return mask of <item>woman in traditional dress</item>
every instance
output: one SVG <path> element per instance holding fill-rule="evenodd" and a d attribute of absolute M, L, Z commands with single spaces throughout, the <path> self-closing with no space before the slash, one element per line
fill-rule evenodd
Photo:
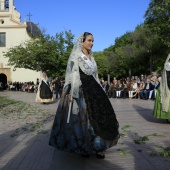
<path fill-rule="evenodd" d="M 50 84 L 49 84 L 46 72 L 43 72 L 42 76 L 40 80 L 40 82 L 38 88 L 36 99 L 36 102 L 43 102 L 41 103 L 45 104 L 49 102 L 52 102 L 53 100 L 53 94 L 50 87 Z"/>
<path fill-rule="evenodd" d="M 119 126 L 115 113 L 109 100 L 106 94 L 102 88 L 98 79 L 97 66 L 91 51 L 93 44 L 94 39 L 92 33 L 85 32 L 79 36 L 75 44 L 68 60 L 66 72 L 65 83 L 62 96 L 60 100 L 52 128 L 49 144 L 54 147 L 60 150 L 65 151 L 77 153 L 87 157 L 92 154 L 96 154 L 97 158 L 105 158 L 104 151 L 109 148 L 117 144 L 119 136 L 118 130 Z"/>
<path fill-rule="evenodd" d="M 156 118 L 167 119 L 167 120 L 170 124 L 170 54 L 169 54 L 164 65 L 164 69 L 162 75 L 162 77 L 160 83 L 160 87 L 157 91 L 155 103 L 154 110 L 154 117 Z"/>

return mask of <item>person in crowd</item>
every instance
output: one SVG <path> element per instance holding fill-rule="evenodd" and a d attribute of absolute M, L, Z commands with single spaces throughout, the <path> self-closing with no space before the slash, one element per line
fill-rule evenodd
<path fill-rule="evenodd" d="M 15 83 L 13 83 L 11 82 L 9 86 L 10 87 L 10 91 L 15 91 L 16 87 L 15 88 Z"/>
<path fill-rule="evenodd" d="M 121 92 L 123 88 L 123 85 L 121 80 L 118 81 L 118 86 L 116 92 L 116 97 L 119 98 L 121 97 Z"/>
<path fill-rule="evenodd" d="M 105 83 L 103 79 L 100 81 L 100 84 L 104 91 L 105 91 Z"/>
<path fill-rule="evenodd" d="M 30 85 L 28 89 L 28 92 L 34 92 L 35 88 L 34 82 L 30 82 Z"/>
<path fill-rule="evenodd" d="M 131 87 L 129 91 L 129 98 L 131 98 L 132 99 L 135 92 L 136 92 L 137 88 L 137 83 L 135 79 L 133 79 L 131 85 Z"/>
<path fill-rule="evenodd" d="M 118 89 L 118 87 L 119 85 L 117 80 L 115 76 L 114 78 L 113 83 L 113 98 L 116 98 L 116 92 Z"/>
<path fill-rule="evenodd" d="M 157 76 L 156 72 L 152 72 L 150 80 L 153 86 L 154 84 L 155 86 L 156 79 L 157 81 Z"/>
<path fill-rule="evenodd" d="M 141 74 L 140 79 L 142 81 L 144 81 L 144 76 L 145 75 Z"/>
<path fill-rule="evenodd" d="M 37 77 L 35 86 L 34 89 L 35 87 L 35 91 L 37 94 L 39 83 L 39 78 L 38 79 Z"/>
<path fill-rule="evenodd" d="M 145 74 L 143 78 L 144 83 L 146 83 L 146 82 L 148 78 L 149 77 Z"/>
<path fill-rule="evenodd" d="M 107 96 L 109 96 L 109 93 L 110 83 L 106 81 L 105 86 L 105 91 Z"/>
<path fill-rule="evenodd" d="M 155 82 L 154 87 L 154 89 L 150 91 L 149 95 L 149 99 L 155 99 L 157 91 L 160 85 L 160 83 L 158 79 L 157 79 L 153 82 Z M 153 92 L 154 92 L 154 93 L 153 94 Z"/>
<path fill-rule="evenodd" d="M 94 39 L 92 33 L 85 32 L 79 36 L 73 48 L 68 60 L 65 79 L 65 83 L 61 99 L 59 104 L 54 121 L 51 132 L 49 144 L 54 147 L 60 150 L 64 151 L 73 152 L 81 155 L 85 157 L 89 157 L 89 155 L 96 154 L 97 158 L 105 158 L 104 151 L 109 148 L 117 144 L 119 136 L 119 130 L 118 132 L 119 125 L 113 108 L 111 104 L 109 99 L 104 91 L 101 86 L 98 78 L 97 67 L 95 60 L 91 51 L 93 44 Z"/>
<path fill-rule="evenodd" d="M 138 76 L 135 76 L 135 81 L 136 79 L 137 84 L 139 84 L 141 80 L 140 79 Z"/>
<path fill-rule="evenodd" d="M 140 94 L 140 98 L 143 99 L 148 100 L 150 91 L 154 89 L 154 87 L 150 81 L 150 79 L 147 79 L 143 90 L 141 90 L 139 94 Z"/>
<path fill-rule="evenodd" d="M 49 81 L 48 83 L 47 73 L 45 72 L 43 72 L 40 83 L 38 89 L 36 97 L 36 102 L 40 102 L 44 104 L 49 103 L 47 102 L 52 102 L 53 100 L 53 94 L 50 88 Z"/>
<path fill-rule="evenodd" d="M 169 54 L 165 62 L 163 71 L 162 76 L 160 83 L 160 87 L 157 91 L 155 102 L 153 115 L 154 115 L 155 118 L 166 119 L 170 124 L 170 54 Z"/>
<path fill-rule="evenodd" d="M 19 91 L 19 82 L 16 82 L 16 91 Z"/>
<path fill-rule="evenodd" d="M 37 87 L 39 84 L 39 78 L 37 78 L 36 83 Z"/>
<path fill-rule="evenodd" d="M 62 95 L 62 92 L 64 85 L 62 80 L 60 78 L 60 81 L 59 92 L 58 92 L 60 99 Z"/>
<path fill-rule="evenodd" d="M 23 83 L 21 82 L 19 82 L 19 91 L 23 91 L 22 90 Z"/>
<path fill-rule="evenodd" d="M 30 83 L 28 82 L 27 81 L 25 90 L 27 93 L 30 87 Z"/>
<path fill-rule="evenodd" d="M 4 91 L 8 90 L 8 84 L 6 82 L 4 85 Z"/>
<path fill-rule="evenodd" d="M 144 86 L 145 84 L 143 80 L 138 84 L 135 94 L 134 93 L 133 98 L 137 98 L 140 99 L 140 90 L 141 92 L 144 88 Z"/>
<path fill-rule="evenodd" d="M 62 92 L 64 87 L 65 81 L 63 80 L 61 80 L 61 85 L 60 92 L 60 96 L 62 96 Z"/>
<path fill-rule="evenodd" d="M 123 87 L 121 91 L 121 93 L 120 97 L 124 99 L 126 99 L 128 96 L 128 92 L 127 89 L 128 91 L 127 83 L 129 82 L 124 80 L 123 83 L 122 87 Z"/>
<path fill-rule="evenodd" d="M 22 87 L 22 91 L 25 92 L 26 86 L 26 82 L 25 82 Z"/>
<path fill-rule="evenodd" d="M 0 91 L 2 91 L 4 89 L 3 84 L 4 83 L 0 82 Z"/>
<path fill-rule="evenodd" d="M 61 82 L 60 77 L 56 77 L 55 81 L 54 82 L 54 88 L 56 95 L 56 99 L 60 98 L 58 97 L 60 96 L 61 98 L 60 93 L 61 95 L 60 91 L 61 87 Z"/>
<path fill-rule="evenodd" d="M 109 97 L 111 98 L 115 98 L 116 97 L 116 93 L 114 89 L 114 85 L 111 81 L 109 89 Z"/>

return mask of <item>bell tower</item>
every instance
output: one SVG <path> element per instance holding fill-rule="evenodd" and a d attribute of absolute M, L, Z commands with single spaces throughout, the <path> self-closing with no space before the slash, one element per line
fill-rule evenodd
<path fill-rule="evenodd" d="M 8 11 L 9 9 L 9 4 L 11 3 L 13 5 L 13 0 L 12 1 L 12 2 L 8 2 L 12 0 L 0 0 L 0 10 L 3 11 Z"/>
<path fill-rule="evenodd" d="M 0 15 L 0 17 L 2 13 L 3 16 L 6 15 L 10 16 L 10 18 L 18 22 L 20 22 L 20 18 L 21 18 L 20 14 L 16 9 L 14 5 L 14 0 L 0 0 L 0 12 L 2 12 Z"/>

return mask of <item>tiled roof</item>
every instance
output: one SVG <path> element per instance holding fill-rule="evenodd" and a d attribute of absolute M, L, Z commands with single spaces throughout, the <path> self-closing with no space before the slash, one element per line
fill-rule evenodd
<path fill-rule="evenodd" d="M 42 34 L 40 29 L 39 29 L 37 25 L 32 22 L 28 21 L 30 22 L 27 22 L 27 31 L 30 35 L 31 33 L 31 36 L 36 37 L 36 38 L 40 36 Z"/>

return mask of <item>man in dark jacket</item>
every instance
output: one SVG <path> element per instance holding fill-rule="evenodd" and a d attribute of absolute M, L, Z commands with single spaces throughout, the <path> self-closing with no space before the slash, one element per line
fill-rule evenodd
<path fill-rule="evenodd" d="M 148 100 L 149 95 L 150 91 L 154 89 L 154 87 L 152 83 L 151 84 L 150 79 L 147 79 L 143 90 L 139 92 L 141 93 L 139 93 L 142 100 L 143 99 Z"/>
<path fill-rule="evenodd" d="M 58 99 L 58 96 L 60 91 L 61 85 L 60 78 L 58 77 L 56 77 L 56 80 L 54 82 L 54 89 L 56 92 L 56 99 Z M 60 95 L 60 97 L 61 97 L 61 96 Z"/>

